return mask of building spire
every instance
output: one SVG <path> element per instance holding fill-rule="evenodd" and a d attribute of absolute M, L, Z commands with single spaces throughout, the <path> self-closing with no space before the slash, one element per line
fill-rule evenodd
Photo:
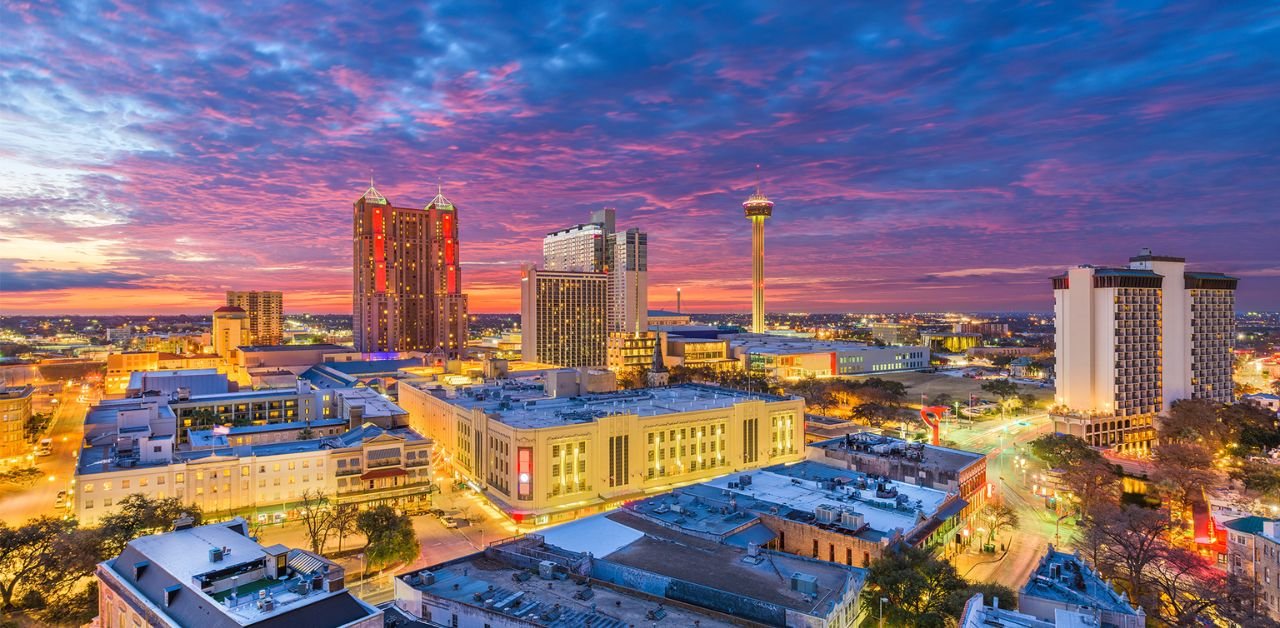
<path fill-rule="evenodd" d="M 374 180 L 372 172 L 370 170 L 370 179 L 368 188 L 361 198 L 368 202 L 383 204 L 387 204 L 387 199 L 377 191 L 374 185 Z"/>

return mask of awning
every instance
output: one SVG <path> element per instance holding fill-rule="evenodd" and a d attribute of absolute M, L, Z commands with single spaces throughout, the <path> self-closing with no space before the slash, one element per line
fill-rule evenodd
<path fill-rule="evenodd" d="M 360 476 L 360 480 L 370 480 L 374 479 L 407 475 L 407 471 L 402 468 L 396 467 L 380 469 L 378 469 L 366 472 Z"/>
<path fill-rule="evenodd" d="M 762 524 L 758 523 L 729 536 L 724 539 L 725 544 L 742 548 L 747 548 L 750 543 L 754 543 L 758 546 L 763 546 L 778 537 L 774 532 Z"/>

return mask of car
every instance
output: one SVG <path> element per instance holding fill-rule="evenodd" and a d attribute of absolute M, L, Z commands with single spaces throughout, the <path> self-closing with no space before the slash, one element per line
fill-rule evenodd
<path fill-rule="evenodd" d="M 441 520 L 442 523 L 445 528 L 454 529 L 458 527 L 458 523 L 451 517 L 442 517 Z"/>
<path fill-rule="evenodd" d="M 437 517 L 444 517 L 444 510 L 437 508 L 432 508 L 427 510 L 427 513 Z"/>
<path fill-rule="evenodd" d="M 43 456 L 47 456 L 52 454 L 52 448 L 53 442 L 51 438 L 44 438 L 39 442 L 38 449 L 38 455 Z"/>

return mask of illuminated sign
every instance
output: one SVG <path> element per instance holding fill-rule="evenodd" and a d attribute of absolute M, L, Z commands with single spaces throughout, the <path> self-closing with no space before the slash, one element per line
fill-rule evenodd
<path fill-rule="evenodd" d="M 384 231 L 383 214 L 381 207 L 375 206 L 372 213 L 374 258 L 375 268 L 375 290 L 379 292 L 385 292 L 387 284 L 386 269 L 386 261 Z"/>
<path fill-rule="evenodd" d="M 522 500 L 527 500 L 532 499 L 532 483 L 531 479 L 532 469 L 532 448 L 526 447 L 520 447 L 517 451 L 517 478 L 518 498 Z"/>

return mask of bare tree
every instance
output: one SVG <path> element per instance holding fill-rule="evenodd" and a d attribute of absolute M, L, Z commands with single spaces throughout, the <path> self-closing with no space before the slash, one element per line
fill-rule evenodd
<path fill-rule="evenodd" d="M 1008 528 L 1016 528 L 1019 523 L 1019 517 L 1015 510 L 1003 502 L 988 502 L 982 509 L 980 518 L 986 526 L 988 530 L 987 543 L 993 543 L 1001 530 Z"/>
<path fill-rule="evenodd" d="M 341 553 L 345 536 L 356 531 L 357 527 L 358 509 L 353 505 L 348 504 L 344 505 L 339 505 L 334 508 L 331 520 L 331 530 L 337 536 L 338 546 L 338 552 Z"/>
<path fill-rule="evenodd" d="M 1100 505 L 1086 521 L 1082 546 L 1094 556 L 1096 566 L 1105 573 L 1125 582 L 1132 598 L 1143 600 L 1147 592 L 1147 568 L 1163 555 L 1165 544 L 1162 537 L 1169 531 L 1170 523 L 1167 512 L 1129 505 Z"/>
<path fill-rule="evenodd" d="M 1081 516 L 1088 517 L 1099 504 L 1116 504 L 1119 498 L 1121 481 L 1113 466 L 1100 458 L 1092 458 L 1078 461 L 1064 468 L 1062 480 L 1079 506 Z"/>
<path fill-rule="evenodd" d="M 302 500 L 297 510 L 299 519 L 301 520 L 312 551 L 316 553 L 322 553 L 328 538 L 333 528 L 332 523 L 334 509 L 330 506 L 329 501 L 322 489 L 306 489 L 301 496 Z"/>

